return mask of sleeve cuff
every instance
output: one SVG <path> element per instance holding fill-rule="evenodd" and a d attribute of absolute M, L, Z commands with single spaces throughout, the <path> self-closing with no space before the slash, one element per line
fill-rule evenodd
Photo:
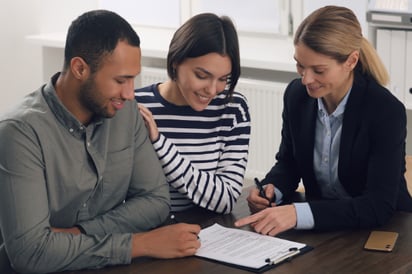
<path fill-rule="evenodd" d="M 156 150 L 160 149 L 163 145 L 165 140 L 165 138 L 160 132 L 159 135 L 157 139 L 153 141 L 152 140 L 152 144 L 155 150 Z"/>
<path fill-rule="evenodd" d="M 279 189 L 275 187 L 274 189 L 275 201 L 276 205 L 278 205 L 282 203 L 283 199 L 283 194 Z"/>
<path fill-rule="evenodd" d="M 296 209 L 297 219 L 296 229 L 313 229 L 314 227 L 314 220 L 312 212 L 310 207 L 309 204 L 305 202 L 306 203 L 294 203 L 295 209 Z"/>

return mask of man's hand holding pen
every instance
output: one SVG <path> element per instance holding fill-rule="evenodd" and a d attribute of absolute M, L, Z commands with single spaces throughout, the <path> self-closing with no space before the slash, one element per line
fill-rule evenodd
<path fill-rule="evenodd" d="M 168 217 L 170 217 L 170 220 L 171 224 L 178 224 L 182 222 L 178 221 L 178 220 L 175 214 L 172 214 Z M 198 240 L 200 240 L 200 237 L 199 239 L 198 233 L 195 233 Z"/>
<path fill-rule="evenodd" d="M 255 178 L 255 183 L 257 187 L 251 190 L 247 199 L 248 203 L 248 205 L 252 213 L 254 213 L 262 210 L 268 207 L 276 206 L 275 205 L 274 188 L 273 184 L 269 184 L 265 185 L 265 188 L 257 178 Z"/>
<path fill-rule="evenodd" d="M 132 234 L 132 258 L 146 256 L 160 258 L 177 258 L 194 255 L 201 244 L 197 236 L 201 229 L 199 225 L 195 224 L 179 223 L 164 226 L 145 232 Z"/>

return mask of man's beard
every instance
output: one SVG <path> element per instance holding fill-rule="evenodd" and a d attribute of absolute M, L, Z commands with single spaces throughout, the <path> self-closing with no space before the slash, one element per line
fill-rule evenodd
<path fill-rule="evenodd" d="M 114 115 L 114 113 L 109 113 L 105 107 L 104 108 L 103 100 L 100 95 L 97 89 L 93 78 L 89 78 L 80 88 L 79 99 L 84 108 L 88 109 L 92 113 L 94 117 L 112 118 Z"/>

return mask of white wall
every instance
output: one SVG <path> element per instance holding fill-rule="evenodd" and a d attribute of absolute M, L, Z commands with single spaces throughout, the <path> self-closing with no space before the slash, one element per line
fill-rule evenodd
<path fill-rule="evenodd" d="M 36 89 L 44 83 L 42 70 L 43 64 L 42 48 L 29 42 L 25 38 L 27 35 L 51 32 L 61 32 L 66 30 L 72 20 L 82 13 L 88 10 L 97 8 L 100 0 L 0 0 L 0 32 L 1 36 L 0 51 L 0 75 L 2 100 L 0 100 L 0 113 L 19 101 L 26 94 Z M 344 5 L 349 7 L 355 3 L 358 3 L 357 0 L 344 0 L 340 1 L 324 0 L 304 0 L 304 7 L 306 15 L 315 5 L 338 4 Z M 412 132 L 412 111 L 408 111 L 408 132 Z M 412 154 L 412 145 L 407 145 L 407 153 Z M 362 0 L 358 2 L 362 9 L 367 0 Z M 412 144 L 412 134 L 408 135 L 408 144 Z M 51 56 L 46 56 L 43 58 L 54 58 Z M 57 58 L 57 62 L 64 62 L 58 58 Z M 358 16 L 361 21 L 363 16 Z M 363 20 L 362 25 L 367 24 Z"/>
<path fill-rule="evenodd" d="M 72 20 L 85 11 L 98 7 L 99 0 L 0 0 L 0 33 L 2 37 L 0 45 L 0 77 L 3 95 L 3 100 L 0 100 L 0 113 L 10 106 L 22 98 L 21 97 L 39 87 L 44 82 L 42 69 L 43 63 L 42 48 L 29 42 L 25 39 L 26 35 L 53 32 L 62 32 L 66 30 Z M 49 54 L 57 54 L 54 56 L 43 56 L 57 61 L 54 62 L 62 62 L 61 57 L 61 51 L 49 51 Z M 313 2 L 309 7 L 306 2 L 303 8 L 307 11 L 313 7 Z M 315 2 L 321 6 L 331 1 L 318 1 Z M 48 70 L 45 74 L 49 74 Z"/>
<path fill-rule="evenodd" d="M 25 38 L 27 35 L 36 34 L 44 32 L 60 32 L 66 30 L 72 20 L 86 10 L 93 9 L 97 7 L 98 0 L 0 0 L 0 33 L 2 37 L 0 45 L 0 73 L 2 100 L 0 100 L 0 113 L 19 101 L 24 95 L 36 89 L 43 83 L 42 74 L 42 48 L 28 42 Z"/>
<path fill-rule="evenodd" d="M 11 1 L 2 0 L 0 12 L 0 32 L 2 36 L 0 46 L 0 71 L 2 94 L 2 100 L 0 100 L 0 111 L 2 111 L 17 100 L 23 95 L 34 88 L 38 83 L 37 79 L 40 79 L 41 73 L 39 68 L 40 50 L 35 49 L 24 41 L 24 36 L 29 33 L 39 31 L 39 24 L 38 15 L 35 11 L 35 7 L 34 2 L 21 0 L 9 0 Z"/>
<path fill-rule="evenodd" d="M 360 23 L 362 28 L 363 35 L 368 38 L 368 27 L 366 19 L 366 14 L 368 7 L 368 0 L 303 0 L 303 12 L 304 16 L 306 16 L 313 11 L 321 6 L 330 5 L 344 6 L 350 8 L 354 12 Z"/>

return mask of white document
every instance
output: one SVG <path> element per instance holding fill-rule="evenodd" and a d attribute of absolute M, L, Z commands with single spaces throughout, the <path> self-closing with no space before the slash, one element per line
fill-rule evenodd
<path fill-rule="evenodd" d="M 268 258 L 272 262 L 281 262 L 282 258 L 287 258 L 288 254 L 292 254 L 290 250 L 299 250 L 307 245 L 257 233 L 234 228 L 227 228 L 217 224 L 213 225 L 201 230 L 199 237 L 201 242 L 201 246 L 198 250 L 195 255 L 201 257 L 232 264 L 246 267 L 258 269 L 269 264 L 267 261 Z"/>

